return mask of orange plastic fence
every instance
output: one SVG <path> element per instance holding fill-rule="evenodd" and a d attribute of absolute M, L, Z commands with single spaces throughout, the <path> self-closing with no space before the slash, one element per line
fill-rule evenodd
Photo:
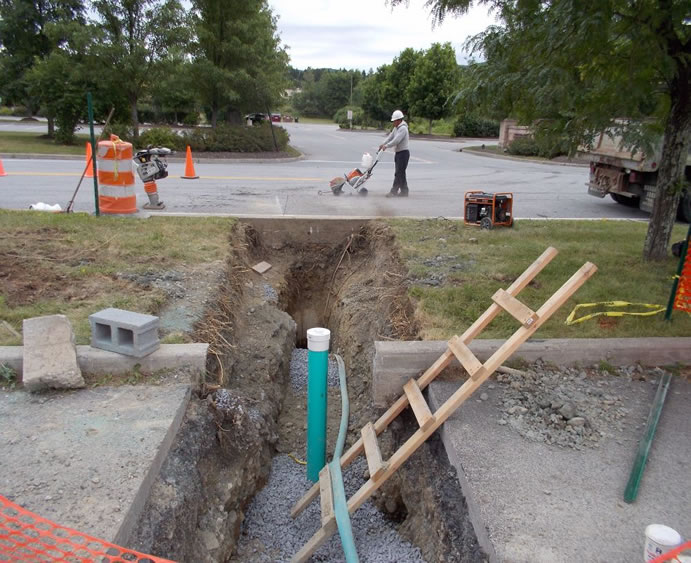
<path fill-rule="evenodd" d="M 691 313 L 691 248 L 688 248 L 686 254 L 684 265 L 681 272 L 673 307 L 675 309 L 685 311 Z"/>
<path fill-rule="evenodd" d="M 0 495 L 0 561 L 5 562 L 39 563 L 54 562 L 77 563 L 129 563 L 133 562 L 144 563 L 174 563 L 169 560 L 155 557 L 124 548 L 54 523 L 18 506 Z"/>
<path fill-rule="evenodd" d="M 680 560 L 675 556 L 682 554 L 683 551 L 691 550 L 691 541 L 683 544 L 672 550 L 653 559 L 650 563 L 662 563 L 668 561 L 674 562 Z"/>

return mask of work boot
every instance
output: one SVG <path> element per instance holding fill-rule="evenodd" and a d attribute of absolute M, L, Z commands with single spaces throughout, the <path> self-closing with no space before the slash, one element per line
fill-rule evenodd
<path fill-rule="evenodd" d="M 408 192 L 407 190 L 405 191 L 401 191 L 398 195 L 398 197 L 408 197 Z"/>
<path fill-rule="evenodd" d="M 397 197 L 398 194 L 395 192 L 391 191 L 387 193 L 385 197 L 388 198 Z"/>

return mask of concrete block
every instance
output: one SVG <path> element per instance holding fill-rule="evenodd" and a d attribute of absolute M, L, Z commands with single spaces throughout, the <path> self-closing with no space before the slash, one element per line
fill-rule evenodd
<path fill-rule="evenodd" d="M 50 388 L 61 389 L 71 389 L 84 387 L 85 383 L 78 365 L 74 335 L 70 322 L 65 315 L 53 315 L 28 319 L 23 320 L 23 386 L 29 391 L 37 391 Z"/>
<path fill-rule="evenodd" d="M 89 316 L 92 336 L 91 341 L 91 346 L 117 353 L 141 358 L 155 351 L 160 345 L 158 334 L 159 317 L 113 308 L 108 308 L 93 314 Z"/>

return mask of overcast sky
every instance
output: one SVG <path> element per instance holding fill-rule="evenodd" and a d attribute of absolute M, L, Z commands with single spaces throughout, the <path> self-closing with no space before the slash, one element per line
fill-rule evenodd
<path fill-rule="evenodd" d="M 467 15 L 460 17 L 447 17 L 442 25 L 433 29 L 429 9 L 424 7 L 424 0 L 410 0 L 408 8 L 402 4 L 393 9 L 382 0 L 268 0 L 274 14 L 278 16 L 278 30 L 282 41 L 288 48 L 292 66 L 299 69 L 312 68 L 338 68 L 368 70 L 390 63 L 404 48 L 427 49 L 434 43 L 451 42 L 456 52 L 459 63 L 466 62 L 462 47 L 467 37 L 477 34 L 495 22 L 494 17 L 488 14 L 486 6 L 475 6 Z"/>

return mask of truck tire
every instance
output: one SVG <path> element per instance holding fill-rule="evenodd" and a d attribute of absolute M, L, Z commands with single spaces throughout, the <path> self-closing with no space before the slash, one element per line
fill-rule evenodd
<path fill-rule="evenodd" d="M 622 205 L 629 207 L 638 208 L 640 205 L 640 198 L 635 196 L 631 197 L 624 196 L 618 193 L 609 192 L 613 200 Z"/>
<path fill-rule="evenodd" d="M 680 200 L 677 212 L 677 217 L 679 221 L 683 221 L 691 224 L 691 190 L 687 188 L 683 190 Z"/>

